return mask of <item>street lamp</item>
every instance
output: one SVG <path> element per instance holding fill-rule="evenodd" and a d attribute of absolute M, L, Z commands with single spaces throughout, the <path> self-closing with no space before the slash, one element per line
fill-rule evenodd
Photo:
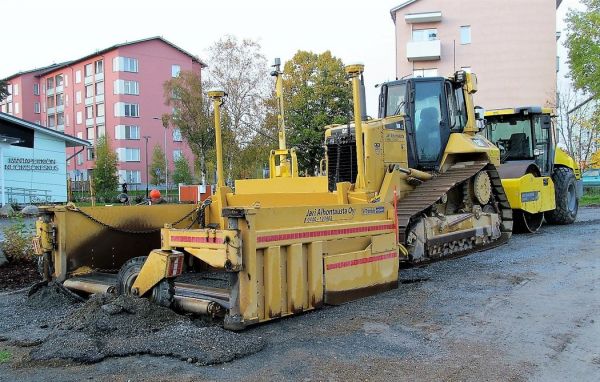
<path fill-rule="evenodd" d="M 148 170 L 149 166 L 148 153 L 148 139 L 151 137 L 149 136 L 143 136 L 143 139 L 145 139 L 145 148 L 146 176 L 146 199 L 148 199 L 149 195 L 149 181 Z"/>
<path fill-rule="evenodd" d="M 162 124 L 164 128 L 164 148 L 165 170 L 165 200 L 167 200 L 168 194 L 168 167 L 167 146 L 167 133 L 168 123 L 165 119 L 157 117 L 153 117 L 154 120 L 157 120 L 162 121 Z"/>

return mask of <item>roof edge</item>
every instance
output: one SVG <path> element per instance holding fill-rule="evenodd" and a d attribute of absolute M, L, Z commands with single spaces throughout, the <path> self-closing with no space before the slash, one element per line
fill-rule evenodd
<path fill-rule="evenodd" d="M 78 146 L 91 146 L 90 142 L 86 140 L 81 139 L 68 134 L 63 133 L 28 121 L 14 116 L 9 114 L 0 112 L 0 119 L 5 119 L 19 125 L 29 128 L 33 130 L 42 132 L 55 137 L 60 138 L 64 140 L 70 142 L 75 144 L 69 147 Z"/>
<path fill-rule="evenodd" d="M 396 12 L 401 9 L 419 0 L 405 0 L 405 1 L 398 5 L 394 7 L 390 10 L 390 14 L 393 21 L 396 22 Z"/>

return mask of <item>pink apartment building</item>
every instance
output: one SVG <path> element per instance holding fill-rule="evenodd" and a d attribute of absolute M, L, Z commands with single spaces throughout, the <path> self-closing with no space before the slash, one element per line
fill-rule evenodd
<path fill-rule="evenodd" d="M 11 96 L 0 104 L 0 111 L 93 142 L 100 136 L 106 136 L 118 156 L 119 181 L 131 184 L 146 184 L 146 137 L 148 137 L 148 157 L 151 162 L 153 146 L 158 145 L 164 150 L 166 137 L 166 154 L 171 174 L 174 160 L 184 154 L 192 164 L 194 156 L 177 129 L 170 126 L 165 130 L 160 119 L 162 113 L 172 113 L 171 109 L 164 104 L 163 85 L 166 80 L 177 76 L 181 70 L 200 72 L 206 66 L 200 59 L 160 37 L 156 37 L 115 45 L 79 59 L 34 70 L 18 73 L 6 78 Z M 86 180 L 94 167 L 94 148 L 79 152 L 80 148 L 67 149 L 67 157 L 73 156 L 68 162 L 68 170 L 72 179 Z"/>
<path fill-rule="evenodd" d="M 476 73 L 478 77 L 479 90 L 475 96 L 476 104 L 488 109 L 514 106 L 537 105 L 554 106 L 556 97 L 557 50 L 556 9 L 562 0 L 462 0 L 458 1 L 428 0 L 407 0 L 390 10 L 396 33 L 396 76 L 400 78 L 408 75 L 421 76 L 446 76 L 461 68 Z"/>

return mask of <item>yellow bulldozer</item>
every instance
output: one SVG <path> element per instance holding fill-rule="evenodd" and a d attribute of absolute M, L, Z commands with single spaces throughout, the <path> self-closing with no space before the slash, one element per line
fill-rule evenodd
<path fill-rule="evenodd" d="M 570 224 L 575 221 L 578 210 L 578 202 L 583 192 L 583 187 L 580 169 L 576 161 L 556 145 L 556 133 L 552 120 L 552 109 L 535 106 L 490 110 L 485 113 L 485 136 L 500 149 L 500 166 L 499 173 L 513 213 L 514 232 L 535 233 L 541 226 L 544 219 L 550 224 Z"/>
<path fill-rule="evenodd" d="M 327 176 L 298 177 L 296 152 L 286 148 L 282 101 L 279 148 L 270 152 L 270 178 L 237 180 L 233 189 L 224 185 L 221 147 L 220 108 L 227 94 L 219 89 L 208 92 L 214 106 L 218 181 L 215 194 L 194 210 L 182 205 L 166 216 L 169 205 L 147 207 L 164 209 L 160 212 L 126 209 L 135 207 L 60 207 L 48 209 L 37 225 L 36 252 L 41 256 L 46 275 L 81 293 L 108 291 L 151 299 L 159 304 L 181 310 L 220 319 L 225 327 L 236 331 L 253 324 L 318 308 L 324 304 L 336 304 L 397 287 L 400 261 L 422 261 L 484 249 L 507 241 L 512 232 L 512 213 L 499 176 L 500 150 L 478 132 L 472 98 L 477 89 L 476 75 L 460 71 L 450 78 L 414 78 L 382 85 L 380 118 L 367 121 L 361 109 L 360 86 L 364 67 L 358 64 L 345 67 L 353 89 L 354 121 L 346 125 L 327 126 L 326 132 Z M 142 240 L 147 214 L 156 219 L 162 212 L 166 224 L 160 233 L 160 244 L 144 253 L 151 240 Z M 281 78 L 277 67 L 277 94 L 281 98 Z M 120 240 L 107 240 L 109 232 Z M 128 230 L 137 241 L 127 239 Z"/>

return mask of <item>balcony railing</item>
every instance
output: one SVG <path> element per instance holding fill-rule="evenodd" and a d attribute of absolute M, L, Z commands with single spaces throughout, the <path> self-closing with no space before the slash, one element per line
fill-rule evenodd
<path fill-rule="evenodd" d="M 411 41 L 407 43 L 407 59 L 410 61 L 426 61 L 439 60 L 441 56 L 441 44 L 440 40 L 431 40 L 427 41 Z"/>
<path fill-rule="evenodd" d="M 94 124 L 94 120 L 93 118 L 90 118 L 86 119 L 86 126 L 89 127 L 93 126 Z"/>
<path fill-rule="evenodd" d="M 91 97 L 85 98 L 85 105 L 88 106 L 93 104 L 94 102 L 94 98 L 93 96 Z"/>

